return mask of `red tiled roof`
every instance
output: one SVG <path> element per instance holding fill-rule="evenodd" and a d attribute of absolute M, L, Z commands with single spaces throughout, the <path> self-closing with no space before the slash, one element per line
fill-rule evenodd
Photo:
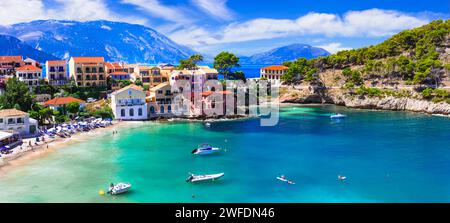
<path fill-rule="evenodd" d="M 281 65 L 274 65 L 270 66 L 262 68 L 264 70 L 285 70 L 289 69 L 289 67 Z"/>
<path fill-rule="evenodd" d="M 46 62 L 49 64 L 47 65 L 65 65 L 66 63 L 66 61 L 64 60 L 50 60 Z"/>
<path fill-rule="evenodd" d="M 111 73 L 111 75 L 126 75 L 130 73 L 120 71 L 116 71 L 116 72 Z"/>
<path fill-rule="evenodd" d="M 104 62 L 104 58 L 102 57 L 72 57 L 74 61 L 74 62 L 81 63 L 97 63 Z"/>
<path fill-rule="evenodd" d="M 24 65 L 26 66 L 22 66 L 16 69 L 16 71 L 38 71 L 40 72 L 41 70 L 42 69 L 32 65 Z"/>
<path fill-rule="evenodd" d="M 22 56 L 0 56 L 0 61 L 3 62 L 12 62 L 10 61 L 18 62 L 23 60 Z"/>
<path fill-rule="evenodd" d="M 203 92 L 202 91 L 201 96 L 206 97 L 207 97 L 215 92 L 211 91 L 205 91 L 207 92 Z M 232 93 L 233 92 L 226 90 L 228 91 L 219 91 L 215 93 L 217 93 L 223 95 L 227 95 Z"/>
<path fill-rule="evenodd" d="M 58 97 L 60 98 L 55 98 L 48 101 L 44 102 L 44 106 L 55 105 L 63 105 L 74 102 L 82 103 L 86 103 L 83 100 L 72 97 Z"/>

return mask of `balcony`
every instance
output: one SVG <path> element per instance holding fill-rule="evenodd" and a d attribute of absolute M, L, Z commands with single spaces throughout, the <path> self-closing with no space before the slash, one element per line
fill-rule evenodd
<path fill-rule="evenodd" d="M 130 100 L 119 102 L 115 105 L 118 106 L 132 106 L 145 105 L 145 100 L 140 100 L 142 99 L 136 100 L 136 99 L 134 100 Z"/>

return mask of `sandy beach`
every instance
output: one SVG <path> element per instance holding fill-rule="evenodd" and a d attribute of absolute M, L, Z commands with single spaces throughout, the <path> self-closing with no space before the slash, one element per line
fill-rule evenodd
<path fill-rule="evenodd" d="M 88 132 L 78 132 L 74 134 L 69 138 L 62 138 L 58 136 L 51 138 L 45 135 L 45 143 L 41 140 L 36 146 L 36 138 L 31 138 L 23 139 L 23 145 L 15 148 L 12 153 L 8 154 L 2 154 L 0 158 L 0 177 L 5 172 L 17 166 L 25 165 L 27 161 L 33 160 L 47 155 L 52 152 L 65 147 L 72 144 L 88 140 L 96 139 L 96 136 L 104 134 L 112 134 L 113 130 L 117 130 L 122 127 L 130 124 L 130 122 L 124 121 L 113 121 L 113 125 L 106 126 L 105 128 L 98 128 L 91 130 Z M 31 148 L 29 145 L 30 141 L 32 146 Z M 119 132 L 116 134 L 120 134 L 120 130 Z"/>

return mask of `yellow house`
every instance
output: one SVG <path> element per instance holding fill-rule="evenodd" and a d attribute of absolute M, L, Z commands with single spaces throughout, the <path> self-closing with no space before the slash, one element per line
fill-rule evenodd
<path fill-rule="evenodd" d="M 77 86 L 106 86 L 107 82 L 106 83 L 105 62 L 103 57 L 72 57 L 69 61 L 69 71 L 70 77 L 74 79 Z"/>
<path fill-rule="evenodd" d="M 167 81 L 166 83 L 162 83 L 150 89 L 150 95 L 149 97 L 151 102 L 149 105 L 149 112 L 150 116 L 167 116 L 172 115 L 172 102 L 174 95 L 172 91 L 171 90 L 171 86 Z"/>

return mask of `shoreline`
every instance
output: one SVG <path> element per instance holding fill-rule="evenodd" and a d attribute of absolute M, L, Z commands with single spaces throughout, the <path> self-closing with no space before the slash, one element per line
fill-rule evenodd
<path fill-rule="evenodd" d="M 243 117 L 195 119 L 197 118 L 170 118 L 142 121 L 113 121 L 113 125 L 107 126 L 104 128 L 100 128 L 94 129 L 88 132 L 83 132 L 77 133 L 68 138 L 63 138 L 59 137 L 50 141 L 48 137 L 46 137 L 46 143 L 42 142 L 32 148 L 28 148 L 28 141 L 34 142 L 35 138 L 24 139 L 22 146 L 24 148 L 18 152 L 16 152 L 19 147 L 16 147 L 14 153 L 0 156 L 0 177 L 7 172 L 15 167 L 24 165 L 28 162 L 47 155 L 55 151 L 76 143 L 77 143 L 92 139 L 99 135 L 108 133 L 108 131 L 114 130 L 128 126 L 130 127 L 134 125 L 150 122 L 157 123 L 193 122 L 217 122 L 228 121 L 245 120 L 259 118 L 256 116 L 241 116 Z M 433 116 L 440 117 L 450 118 L 450 115 L 446 115 L 437 113 L 429 113 L 421 111 L 387 109 L 379 108 L 369 108 L 348 106 L 336 103 L 315 103 L 313 102 L 309 103 L 287 102 L 271 102 L 274 103 L 279 103 L 280 107 L 304 105 L 305 106 L 313 106 L 332 105 L 341 106 L 352 109 L 358 109 L 378 111 L 395 111 L 420 113 Z"/>
<path fill-rule="evenodd" d="M 17 166 L 26 165 L 27 162 L 34 160 L 40 157 L 43 157 L 55 151 L 76 143 L 92 139 L 96 136 L 101 134 L 105 134 L 109 131 L 115 130 L 124 126 L 129 125 L 129 122 L 123 121 L 121 122 L 113 121 L 113 125 L 106 126 L 105 128 L 100 128 L 94 129 L 88 132 L 83 132 L 77 133 L 73 135 L 69 138 L 63 138 L 59 137 L 55 139 L 51 139 L 45 136 L 46 142 L 41 142 L 37 145 L 33 146 L 32 148 L 28 147 L 28 141 L 35 142 L 34 138 L 23 139 L 22 149 L 20 149 L 20 146 L 15 148 L 13 153 L 0 157 L 0 177 L 8 171 L 12 169 Z"/>
<path fill-rule="evenodd" d="M 113 125 L 107 126 L 104 128 L 100 128 L 94 129 L 88 132 L 80 132 L 73 135 L 69 138 L 63 138 L 59 137 L 51 140 L 49 137 L 45 137 L 46 142 L 41 142 L 37 145 L 34 145 L 35 139 L 36 138 L 31 138 L 23 139 L 23 145 L 15 148 L 13 153 L 0 156 L 0 177 L 9 171 L 18 166 L 26 165 L 27 162 L 46 156 L 58 150 L 73 144 L 93 139 L 98 135 L 110 133 L 109 131 L 116 130 L 125 127 L 131 127 L 135 125 L 149 122 L 156 123 L 190 122 L 206 122 L 229 121 L 250 119 L 256 117 L 244 116 L 243 117 L 221 118 L 200 119 L 180 118 L 169 118 L 153 120 L 139 121 L 113 121 Z M 34 146 L 31 148 L 27 145 L 30 140 Z M 18 148 L 22 147 L 22 149 Z"/>

